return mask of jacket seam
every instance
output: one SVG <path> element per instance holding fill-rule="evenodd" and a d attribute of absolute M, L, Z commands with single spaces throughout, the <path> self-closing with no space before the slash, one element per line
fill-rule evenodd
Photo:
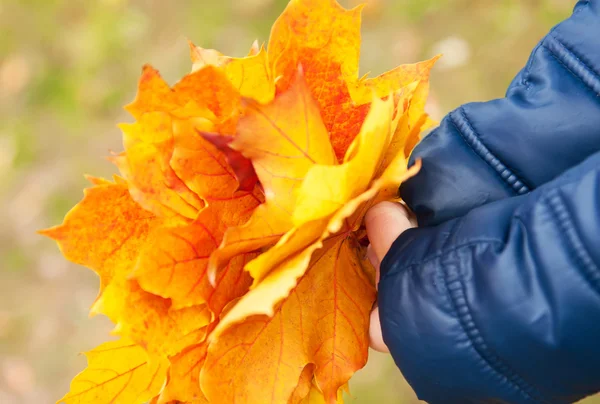
<path fill-rule="evenodd" d="M 527 382 L 519 375 L 492 350 L 487 343 L 477 325 L 468 304 L 463 282 L 457 270 L 457 279 L 451 280 L 447 269 L 457 266 L 453 264 L 446 264 L 439 262 L 442 268 L 446 289 L 455 315 L 464 333 L 467 337 L 471 345 L 479 357 L 498 379 L 507 384 L 530 401 L 534 403 L 546 403 L 537 389 Z"/>
<path fill-rule="evenodd" d="M 552 212 L 554 213 L 559 230 L 566 236 L 566 245 L 570 253 L 575 259 L 582 275 L 584 279 L 593 290 L 600 296 L 600 270 L 595 263 L 582 240 L 582 238 L 571 219 L 570 214 L 562 199 L 558 191 L 552 190 L 545 199 Z"/>
<path fill-rule="evenodd" d="M 520 195 L 524 194 L 530 191 L 530 187 L 520 178 L 505 164 L 493 154 L 481 140 L 477 132 L 474 128 L 463 107 L 457 110 L 460 114 L 458 118 L 455 113 L 450 115 L 451 121 L 454 126 L 463 140 L 475 154 L 481 158 L 494 172 L 515 194 Z"/>
<path fill-rule="evenodd" d="M 430 255 L 423 259 L 403 264 L 394 272 L 401 272 L 406 271 L 418 266 L 422 266 L 441 257 L 442 256 L 464 248 L 481 245 L 503 246 L 504 244 L 502 241 L 496 238 L 479 238 L 477 239 L 462 243 L 446 249 L 442 249 L 434 254 Z M 382 266 L 386 263 L 387 255 L 382 262 Z M 393 271 L 390 270 L 385 273 L 384 277 Z M 395 261 L 390 255 L 389 261 Z"/>
<path fill-rule="evenodd" d="M 543 47 L 544 39 L 537 44 L 532 53 L 526 65 L 522 80 L 521 81 L 527 90 L 529 90 L 531 86 L 530 77 L 530 72 L 533 65 L 536 61 L 536 57 L 539 49 Z M 581 12 L 584 6 L 589 6 L 589 0 L 581 0 L 577 3 L 571 18 Z M 550 30 L 547 36 L 553 35 L 556 30 L 562 24 L 559 24 Z"/>
<path fill-rule="evenodd" d="M 450 243 L 452 236 L 457 233 L 456 232 L 462 228 L 464 221 L 463 219 L 456 219 L 450 228 L 445 235 L 445 237 L 441 245 L 441 249 L 443 250 L 447 248 Z"/>
<path fill-rule="evenodd" d="M 560 38 L 553 32 L 550 36 L 556 43 L 566 51 L 572 55 L 575 59 L 594 75 L 597 77 L 600 77 L 600 72 L 594 68 L 592 63 L 583 55 L 574 49 L 573 45 L 570 45 Z"/>
<path fill-rule="evenodd" d="M 583 83 L 586 87 L 597 95 L 600 95 L 600 79 L 597 72 L 596 72 L 577 55 L 557 38 L 556 36 L 552 35 L 548 37 L 543 46 L 547 49 L 551 56 L 561 64 L 574 77 Z"/>
<path fill-rule="evenodd" d="M 434 253 L 428 254 L 419 259 L 414 258 L 409 262 L 404 261 L 402 266 L 398 268 L 397 272 L 408 270 L 413 267 L 424 265 L 439 258 L 444 255 L 454 252 L 460 249 L 482 244 L 487 244 L 499 246 L 503 246 L 506 244 L 505 240 L 495 237 L 479 237 L 450 247 L 443 247 Z M 512 215 L 512 219 L 516 219 L 525 224 L 524 216 L 528 215 L 543 200 L 548 198 L 554 192 L 558 192 L 555 187 L 549 189 L 539 189 L 539 193 L 535 196 L 535 200 L 528 205 L 516 210 Z M 581 180 L 575 176 L 567 179 L 566 178 L 557 185 L 560 189 Z M 383 266 L 386 261 L 395 261 L 389 253 L 382 262 Z M 443 244 L 448 246 L 448 238 L 446 238 Z M 454 220 L 463 222 L 464 217 Z M 405 250 L 399 250 L 400 254 Z"/>
<path fill-rule="evenodd" d="M 530 77 L 530 72 L 533 65 L 535 61 L 535 59 L 539 50 L 542 46 L 543 41 L 540 41 L 533 50 L 529 60 L 528 61 L 525 67 L 522 80 L 521 79 L 522 85 L 524 85 L 526 90 L 529 90 L 531 86 Z"/>

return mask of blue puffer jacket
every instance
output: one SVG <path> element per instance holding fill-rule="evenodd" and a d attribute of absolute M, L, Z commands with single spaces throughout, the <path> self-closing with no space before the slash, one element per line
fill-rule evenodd
<path fill-rule="evenodd" d="M 438 128 L 419 144 L 410 160 L 423 159 L 422 172 L 401 188 L 401 195 L 416 214 L 422 227 L 405 232 L 398 238 L 381 264 L 379 303 L 383 336 L 397 364 L 420 398 L 432 404 L 475 403 L 569 403 L 600 391 L 600 0 L 578 2 L 572 17 L 555 27 L 539 44 L 526 67 L 518 75 L 502 100 L 466 105 L 449 114 Z"/>

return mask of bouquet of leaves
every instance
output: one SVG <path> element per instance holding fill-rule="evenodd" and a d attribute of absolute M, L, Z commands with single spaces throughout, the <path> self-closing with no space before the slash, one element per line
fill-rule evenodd
<path fill-rule="evenodd" d="M 67 403 L 340 403 L 349 379 L 367 361 L 369 314 L 376 299 L 374 270 L 365 258 L 366 233 L 362 224 L 366 210 L 378 201 L 397 199 L 398 184 L 418 171 L 419 164 L 407 171 L 407 157 L 422 132 L 432 125 L 424 110 L 429 73 L 436 59 L 411 65 L 402 65 L 376 78 L 358 78 L 361 7 L 346 11 L 333 0 L 292 0 L 273 26 L 267 48 L 253 45 L 247 57 L 233 58 L 191 45 L 193 71 L 171 88 L 152 67 L 144 66 L 136 99 L 126 107 L 136 122 L 122 125 L 124 152 L 110 157 L 122 174 L 109 180 L 88 176 L 92 185 L 59 226 L 40 232 L 54 239 L 67 259 L 92 269 L 100 276 L 100 291 L 90 313 L 107 315 L 116 325 L 114 332 L 119 338 L 87 352 L 88 367 L 73 379 L 70 392 L 59 401 Z"/>

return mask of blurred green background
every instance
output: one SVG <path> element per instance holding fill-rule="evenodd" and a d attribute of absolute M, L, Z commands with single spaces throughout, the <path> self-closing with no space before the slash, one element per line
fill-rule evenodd
<path fill-rule="evenodd" d="M 116 170 L 102 158 L 112 150 L 121 151 L 120 134 L 114 124 L 130 120 L 121 107 L 134 98 L 138 76 L 144 63 L 154 64 L 172 84 L 190 69 L 186 38 L 203 47 L 220 49 L 224 54 L 243 56 L 255 38 L 266 42 L 271 24 L 285 7 L 286 0 L 182 0 L 175 2 L 156 0 L 4 0 L 0 1 L 0 251 L 0 403 L 51 403 L 68 390 L 70 379 L 85 366 L 85 359 L 75 353 L 88 350 L 107 339 L 110 323 L 104 318 L 88 319 L 88 308 L 96 296 L 98 281 L 92 272 L 65 262 L 54 243 L 36 235 L 34 230 L 60 223 L 65 213 L 81 198 L 85 172 L 107 177 Z M 513 76 L 524 65 L 531 49 L 550 27 L 568 16 L 576 0 L 369 0 L 364 11 L 361 71 L 377 74 L 402 63 L 411 63 L 441 52 L 445 55 L 433 72 L 430 111 L 436 119 L 462 103 L 500 97 Z M 353 396 L 350 403 L 413 403 L 418 402 L 387 355 L 373 354 L 366 368 L 358 373 L 351 385 Z M 353 1 L 342 1 L 346 7 L 357 4 Z"/>

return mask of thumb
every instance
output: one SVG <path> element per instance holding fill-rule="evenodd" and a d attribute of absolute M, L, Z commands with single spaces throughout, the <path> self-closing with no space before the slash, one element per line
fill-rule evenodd
<path fill-rule="evenodd" d="M 404 206 L 398 203 L 386 202 L 381 202 L 373 207 L 366 213 L 365 222 L 368 237 L 370 244 L 371 251 L 370 258 L 377 261 L 371 263 L 378 269 L 379 265 L 393 243 L 403 231 L 416 226 L 411 221 L 408 211 Z"/>
<path fill-rule="evenodd" d="M 365 217 L 365 222 L 367 233 L 370 243 L 368 257 L 372 264 L 376 270 L 376 282 L 379 283 L 379 267 L 381 262 L 393 243 L 401 233 L 416 225 L 411 220 L 407 208 L 397 203 L 383 202 L 376 205 L 369 210 Z M 383 340 L 379 315 L 379 311 L 376 306 L 371 313 L 369 335 L 371 347 L 380 352 L 389 352 Z"/>

